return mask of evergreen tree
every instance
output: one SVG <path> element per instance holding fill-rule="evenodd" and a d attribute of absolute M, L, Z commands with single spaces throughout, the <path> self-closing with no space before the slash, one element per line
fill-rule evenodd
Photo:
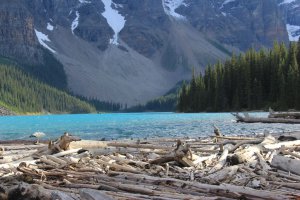
<path fill-rule="evenodd" d="M 183 82 L 182 88 L 180 94 L 178 102 L 178 110 L 181 112 L 186 112 L 188 111 L 187 106 L 188 108 L 188 99 L 187 90 L 187 86 L 185 82 Z"/>
<path fill-rule="evenodd" d="M 297 62 L 299 66 L 300 64 L 300 36 L 299 39 L 297 43 Z"/>

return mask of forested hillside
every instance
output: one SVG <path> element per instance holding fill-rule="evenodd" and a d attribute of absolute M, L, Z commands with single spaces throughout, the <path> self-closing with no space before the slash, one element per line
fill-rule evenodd
<path fill-rule="evenodd" d="M 149 101 L 145 104 L 143 105 L 139 105 L 128 108 L 129 109 L 125 108 L 124 111 L 129 112 L 175 112 L 176 110 L 178 95 L 181 89 L 181 87 L 183 83 L 183 81 L 180 81 L 170 90 L 164 95 L 160 97 L 153 99 Z"/>
<path fill-rule="evenodd" d="M 80 113 L 95 112 L 95 108 L 89 104 L 53 87 L 47 85 L 33 78 L 28 74 L 13 66 L 10 66 L 6 64 L 0 64 L 0 105 L 18 113 L 26 113 L 28 112 L 33 113 L 37 112 L 64 113 Z"/>
<path fill-rule="evenodd" d="M 271 50 L 261 50 L 257 52 L 252 48 L 244 54 L 234 55 L 223 64 L 219 62 L 213 66 L 208 66 L 203 75 L 193 75 L 192 80 L 189 85 L 183 84 L 178 102 L 178 111 L 183 112 L 220 111 L 245 110 L 262 109 L 270 107 L 280 110 L 293 109 L 300 109 L 300 71 L 299 67 L 300 61 L 300 40 L 298 43 L 294 42 L 287 47 L 283 44 L 275 43 Z"/>

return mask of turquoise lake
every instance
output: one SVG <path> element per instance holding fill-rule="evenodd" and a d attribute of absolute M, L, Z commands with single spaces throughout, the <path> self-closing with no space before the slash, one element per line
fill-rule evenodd
<path fill-rule="evenodd" d="M 222 133 L 230 135 L 245 134 L 256 134 L 264 132 L 264 130 L 271 132 L 284 132 L 300 130 L 300 125 L 276 124 L 263 124 L 259 123 L 253 124 L 236 123 L 234 117 L 229 113 L 210 113 L 190 114 L 168 113 L 118 113 L 116 114 L 83 114 L 61 115 L 27 116 L 6 116 L 0 117 L 0 140 L 23 139 L 29 139 L 29 135 L 37 131 L 45 132 L 47 135 L 44 139 L 56 138 L 67 131 L 84 139 L 109 139 L 132 138 L 159 137 L 187 136 L 194 137 L 213 135 L 213 124 L 219 127 Z M 249 115 L 263 116 L 267 116 L 268 113 L 252 113 Z"/>

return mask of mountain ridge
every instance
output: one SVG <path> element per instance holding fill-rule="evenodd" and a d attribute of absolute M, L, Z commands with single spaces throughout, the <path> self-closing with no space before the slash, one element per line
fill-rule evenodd
<path fill-rule="evenodd" d="M 298 29 L 294 27 L 293 31 L 287 32 L 288 24 L 297 26 L 298 8 L 300 1 L 296 0 L 290 3 L 284 1 L 260 0 L 247 1 L 243 0 L 219 0 L 205 1 L 183 0 L 70 0 L 26 0 L 18 1 L 14 0 L 0 4 L 0 21 L 8 31 L 2 35 L 1 45 L 7 46 L 11 45 L 12 49 L 19 49 L 21 52 L 11 52 L 4 49 L 0 54 L 13 58 L 18 58 L 20 54 L 29 61 L 44 63 L 44 57 L 39 49 L 40 45 L 49 50 L 62 64 L 65 72 L 69 90 L 78 95 L 131 105 L 142 104 L 149 100 L 162 95 L 175 85 L 178 81 L 190 78 L 192 67 L 201 72 L 207 64 L 214 63 L 218 60 L 225 60 L 230 52 L 241 52 L 250 47 L 270 47 L 275 39 L 287 43 L 289 36 L 298 37 Z M 16 27 L 13 23 L 5 23 L 4 19 L 10 19 L 17 15 L 19 20 L 29 21 Z M 18 48 L 18 34 L 7 41 L 8 35 L 15 32 L 23 33 L 21 42 L 22 48 Z M 13 7 L 4 12 L 8 6 Z M 117 23 L 113 20 L 118 19 Z"/>

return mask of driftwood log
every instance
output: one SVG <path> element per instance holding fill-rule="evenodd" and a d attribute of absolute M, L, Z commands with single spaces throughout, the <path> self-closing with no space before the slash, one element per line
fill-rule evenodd
<path fill-rule="evenodd" d="M 300 119 L 300 112 L 275 112 L 271 109 L 269 109 L 269 113 L 268 118 L 283 118 L 296 119 Z"/>
<path fill-rule="evenodd" d="M 278 155 L 275 155 L 273 158 L 272 163 L 271 161 L 271 166 L 281 169 L 285 171 L 294 173 L 295 174 L 300 175 L 300 160 L 293 159 Z"/>
<path fill-rule="evenodd" d="M 237 121 L 237 122 L 254 123 L 278 123 L 295 124 L 300 124 L 300 119 L 296 119 L 278 118 L 264 118 L 258 117 L 242 116 L 237 113 L 231 113 L 236 117 Z"/>

